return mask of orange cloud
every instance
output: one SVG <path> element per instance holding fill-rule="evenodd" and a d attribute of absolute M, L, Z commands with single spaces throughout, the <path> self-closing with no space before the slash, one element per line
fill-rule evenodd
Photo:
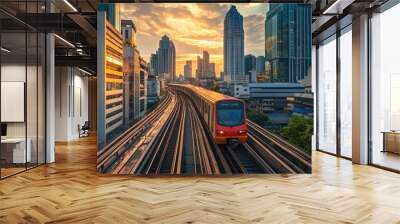
<path fill-rule="evenodd" d="M 202 55 L 203 50 L 209 51 L 210 57 L 210 62 L 216 64 L 216 72 L 218 76 L 223 69 L 223 25 L 225 14 L 228 10 L 231 4 L 207 3 L 158 3 L 154 4 L 148 3 L 136 3 L 134 4 L 121 4 L 121 19 L 131 19 L 135 23 L 137 30 L 137 41 L 139 50 L 142 56 L 147 60 L 149 60 L 151 53 L 155 53 L 158 47 L 159 41 L 162 35 L 166 34 L 172 39 L 175 45 L 177 58 L 176 65 L 177 75 L 183 74 L 183 66 L 187 60 L 192 60 L 193 70 L 194 75 L 197 63 L 197 55 Z M 243 11 L 245 30 L 245 52 L 257 55 L 264 55 L 264 48 L 265 44 L 263 39 L 264 33 L 263 25 L 264 23 L 266 10 L 255 3 L 242 3 L 237 5 L 239 12 Z"/>

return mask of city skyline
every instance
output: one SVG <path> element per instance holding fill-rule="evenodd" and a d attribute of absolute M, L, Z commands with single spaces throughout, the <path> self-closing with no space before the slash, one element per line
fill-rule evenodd
<path fill-rule="evenodd" d="M 245 54 L 264 55 L 264 32 L 260 31 L 264 29 L 265 15 L 269 4 L 261 3 L 250 3 L 230 4 L 224 3 L 202 4 L 193 4 L 185 3 L 183 4 L 122 4 L 121 9 L 121 17 L 125 19 L 129 19 L 133 20 L 137 28 L 137 42 L 139 51 L 146 61 L 150 61 L 151 54 L 157 50 L 159 39 L 165 35 L 169 36 L 174 43 L 176 48 L 176 75 L 184 74 L 184 66 L 187 60 L 197 61 L 197 56 L 202 56 L 204 51 L 208 51 L 210 56 L 209 61 L 215 64 L 215 71 L 218 76 L 223 69 L 223 40 L 224 18 L 231 5 L 235 5 L 244 18 L 245 44 Z M 197 70 L 197 64 L 193 63 L 193 71 Z"/>

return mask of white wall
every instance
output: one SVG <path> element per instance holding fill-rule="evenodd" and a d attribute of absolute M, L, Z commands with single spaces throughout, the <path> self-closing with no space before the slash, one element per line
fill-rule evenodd
<path fill-rule="evenodd" d="M 26 83 L 26 105 L 22 109 L 25 114 L 26 111 L 26 120 L 22 122 L 7 122 L 7 138 L 24 138 L 26 136 L 30 141 L 32 153 L 32 161 L 35 162 L 37 157 L 40 163 L 44 163 L 44 156 L 45 145 L 44 138 L 45 132 L 44 127 L 45 123 L 44 110 L 44 76 L 41 66 L 32 66 L 28 65 L 26 68 L 25 64 L 12 63 L 14 64 L 3 64 L 1 67 L 1 82 L 22 82 Z M 1 108 L 1 110 L 10 110 L 10 108 Z M 38 152 L 40 156 L 36 156 Z M 7 97 L 6 95 L 1 97 Z"/>
<path fill-rule="evenodd" d="M 17 64 L 6 64 L 1 66 L 1 81 L 8 82 L 25 82 L 26 68 L 24 63 L 23 65 Z M 7 137 L 25 137 L 25 123 L 27 122 L 7 122 Z M 28 74 L 31 73 L 32 69 L 35 69 L 35 73 L 37 69 L 31 66 L 28 66 Z M 27 94 L 28 98 L 29 96 L 34 94 L 28 92 Z M 1 110 L 5 110 L 8 108 L 1 108 Z M 35 92 L 35 97 L 36 95 L 36 90 Z M 30 120 L 29 118 L 28 116 L 28 120 Z"/>
<path fill-rule="evenodd" d="M 55 141 L 70 141 L 79 138 L 78 125 L 83 125 L 85 121 L 88 121 L 88 78 L 81 72 L 75 68 L 69 67 L 56 67 L 55 100 Z"/>

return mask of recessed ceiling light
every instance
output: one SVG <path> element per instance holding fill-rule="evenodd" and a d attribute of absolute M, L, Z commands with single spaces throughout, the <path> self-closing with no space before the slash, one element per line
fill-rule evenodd
<path fill-rule="evenodd" d="M 73 48 L 75 48 L 75 45 L 74 45 L 70 42 L 60 36 L 56 34 L 53 35 L 63 42 Z"/>
<path fill-rule="evenodd" d="M 1 51 L 3 51 L 7 53 L 10 53 L 12 51 L 4 47 L 1 47 Z"/>
<path fill-rule="evenodd" d="M 94 75 L 93 74 L 89 72 L 78 67 L 78 70 L 82 71 L 81 72 L 90 76 Z"/>
<path fill-rule="evenodd" d="M 78 12 L 78 11 L 68 0 L 64 0 L 65 4 L 67 4 L 74 12 Z"/>

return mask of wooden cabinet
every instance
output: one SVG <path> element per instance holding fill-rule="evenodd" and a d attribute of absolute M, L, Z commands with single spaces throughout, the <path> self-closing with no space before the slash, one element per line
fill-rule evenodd
<path fill-rule="evenodd" d="M 400 132 L 398 131 L 396 132 L 382 132 L 383 134 L 383 152 L 390 152 L 398 154 L 400 154 Z"/>

